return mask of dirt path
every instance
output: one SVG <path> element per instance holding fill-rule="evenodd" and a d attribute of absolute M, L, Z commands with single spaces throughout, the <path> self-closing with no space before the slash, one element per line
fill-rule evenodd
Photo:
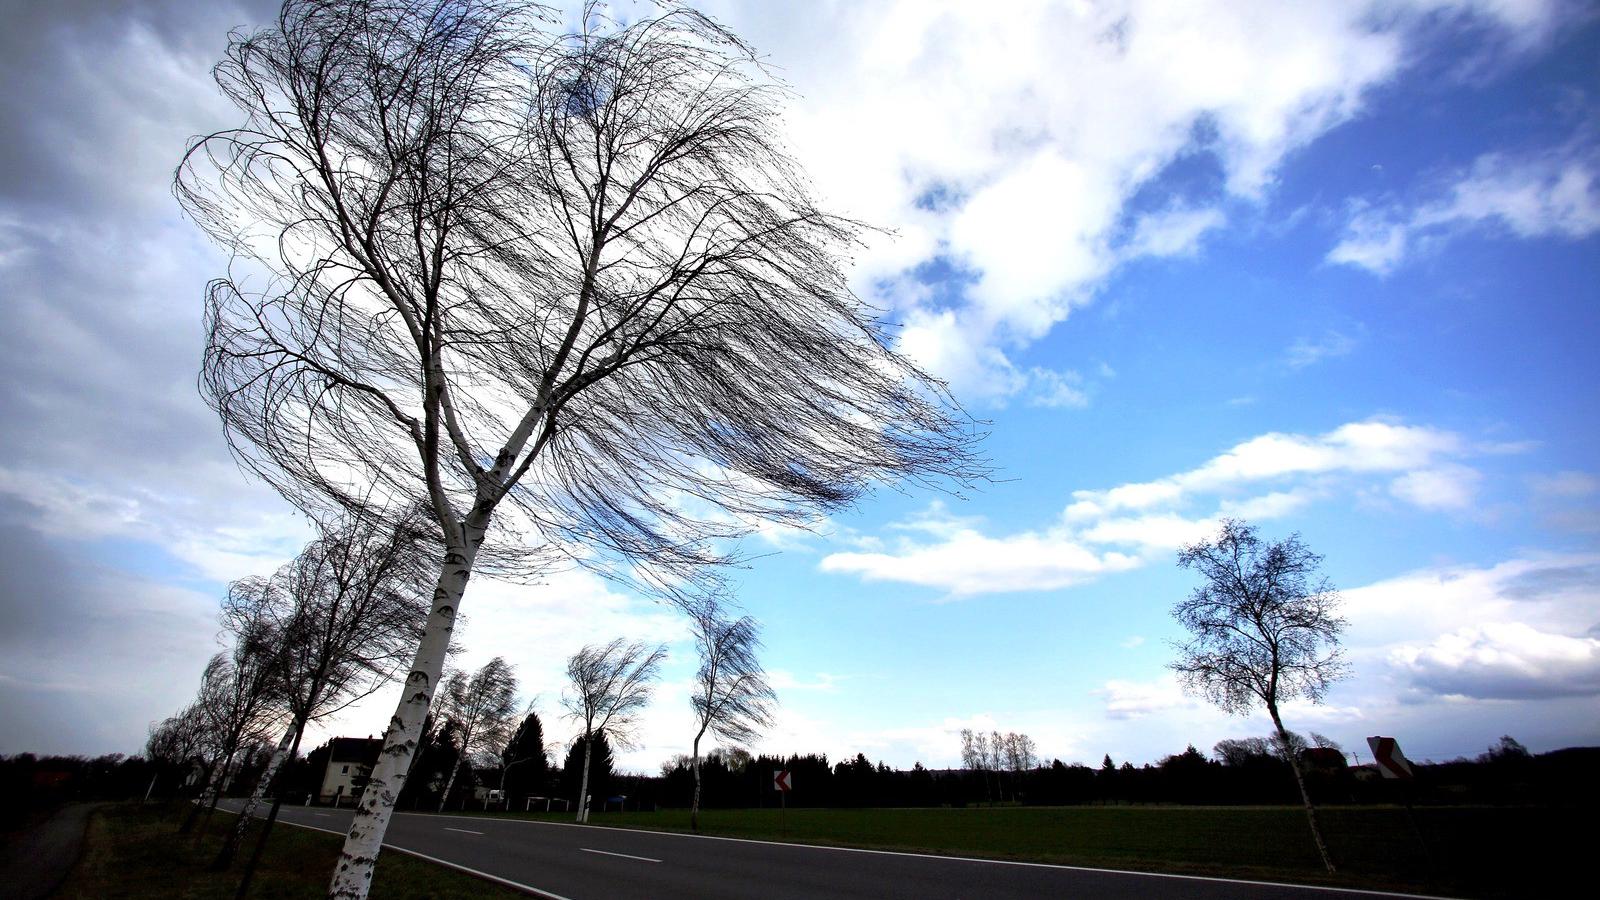
<path fill-rule="evenodd" d="M 43 900 L 58 887 L 77 861 L 82 851 L 89 813 L 98 805 L 90 803 L 74 803 L 62 807 L 49 817 L 30 829 L 10 836 L 5 845 L 0 847 L 0 885 L 5 885 L 5 895 L 12 900 Z"/>

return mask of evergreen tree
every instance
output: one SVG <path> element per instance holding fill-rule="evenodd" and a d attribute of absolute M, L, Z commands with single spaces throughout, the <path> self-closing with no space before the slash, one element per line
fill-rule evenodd
<path fill-rule="evenodd" d="M 507 793 L 509 808 L 520 809 L 525 803 L 525 798 L 534 795 L 543 796 L 548 789 L 550 777 L 549 762 L 545 754 L 542 724 L 536 713 L 530 711 L 508 741 L 501 754 L 502 767 L 502 788 Z"/>
<path fill-rule="evenodd" d="M 589 794 L 594 800 L 594 805 L 603 806 L 605 799 L 612 795 L 613 779 L 613 754 L 608 740 L 603 732 L 597 732 L 593 735 L 589 779 Z M 584 742 L 580 736 L 569 748 L 560 777 L 561 796 L 571 799 L 577 809 L 584 768 Z"/>

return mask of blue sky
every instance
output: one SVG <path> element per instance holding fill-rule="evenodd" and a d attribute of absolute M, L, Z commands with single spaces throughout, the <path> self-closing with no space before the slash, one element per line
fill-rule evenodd
<path fill-rule="evenodd" d="M 704 4 L 763 51 L 796 91 L 786 122 L 793 148 L 833 208 L 895 231 L 865 248 L 853 281 L 896 327 L 900 348 L 940 376 L 987 429 L 997 481 L 962 498 L 890 489 L 809 533 L 765 532 L 749 538 L 739 597 L 762 624 L 784 711 L 760 749 L 870 755 L 898 766 L 954 764 L 963 726 L 1029 732 L 1046 758 L 1142 760 L 1266 730 L 1260 718 L 1230 718 L 1180 694 L 1164 667 L 1178 633 L 1167 612 L 1193 585 L 1174 563 L 1176 545 L 1208 535 L 1220 515 L 1245 515 L 1272 538 L 1299 531 L 1345 595 L 1354 675 L 1317 708 L 1291 707 L 1286 721 L 1361 751 L 1366 734 L 1395 734 L 1413 758 L 1470 756 L 1508 732 L 1537 750 L 1600 741 L 1600 373 L 1592 347 L 1600 330 L 1600 21 L 1579 3 L 1414 1 L 1382 4 L 1019 4 L 1005 17 L 961 3 Z M 5 298 L 0 508 L 8 629 L 0 638 L 0 751 L 134 751 L 146 725 L 187 700 L 213 644 L 215 606 L 228 580 L 275 567 L 308 535 L 292 509 L 234 469 L 196 392 L 201 286 L 224 262 L 178 214 L 165 185 L 185 137 L 232 121 L 206 80 L 228 27 L 263 21 L 271 7 L 125 2 L 90 13 L 71 3 L 18 9 L 0 77 L 7 158 L 0 167 L 0 295 Z M 556 717 L 562 660 L 580 645 L 621 634 L 670 641 L 675 657 L 627 764 L 645 770 L 688 746 L 690 647 L 674 615 L 578 572 L 533 588 L 475 582 L 460 636 L 467 664 L 505 654 L 545 717 Z M 384 693 L 327 727 L 345 734 L 378 732 L 394 699 Z"/>

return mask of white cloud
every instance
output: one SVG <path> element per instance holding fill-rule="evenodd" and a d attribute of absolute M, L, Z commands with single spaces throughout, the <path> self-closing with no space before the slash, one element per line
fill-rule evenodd
<path fill-rule="evenodd" d="M 1225 224 L 1226 216 L 1220 209 L 1212 208 L 1193 209 L 1184 207 L 1177 207 L 1142 217 L 1138 222 L 1131 237 L 1119 250 L 1124 258 L 1135 258 L 1147 256 L 1164 257 L 1177 257 L 1194 255 L 1198 251 L 1201 238 L 1208 232 Z"/>
<path fill-rule="evenodd" d="M 1600 584 L 1600 555 L 1581 554 L 1516 558 L 1488 567 L 1458 566 L 1429 569 L 1342 591 L 1343 613 L 1350 624 L 1343 641 L 1372 706 L 1414 705 L 1443 696 L 1468 701 L 1591 696 L 1600 692 Z"/>
<path fill-rule="evenodd" d="M 858 284 L 890 303 L 904 326 L 901 347 L 971 401 L 1003 400 L 1027 387 L 1013 358 L 1086 302 L 1115 267 L 1140 257 L 1192 255 L 1206 234 L 1225 225 L 1227 203 L 1254 203 L 1269 194 L 1277 170 L 1291 153 L 1361 113 L 1366 95 L 1404 70 L 1409 42 L 1441 7 L 1481 17 L 1495 30 L 1534 35 L 1547 27 L 1555 11 L 1424 0 L 1400 9 L 1332 0 L 1294 4 L 1136 0 L 1098 4 L 1023 3 L 1001 16 L 962 0 L 902 0 L 895 2 L 794 7 L 716 3 L 708 7 L 782 65 L 801 96 L 788 115 L 794 146 L 827 200 L 866 221 L 895 224 L 897 237 L 873 241 L 861 258 Z M 973 280 L 954 308 L 904 287 L 912 268 L 937 257 L 964 268 Z M 1198 198 L 1163 189 L 1160 179 L 1171 163 L 1198 155 L 1214 163 L 1219 175 Z M 1072 60 L 1070 77 L 1063 77 L 1062 60 Z"/>
<path fill-rule="evenodd" d="M 1600 639 L 1548 633 L 1519 622 L 1497 622 L 1470 626 L 1441 636 L 1426 644 L 1401 646 L 1390 652 L 1390 661 L 1407 673 L 1415 685 L 1430 693 L 1488 699 L 1530 699 L 1547 697 L 1600 695 Z"/>
<path fill-rule="evenodd" d="M 1442 243 L 1463 230 L 1492 227 L 1522 239 L 1549 237 L 1576 240 L 1600 231 L 1600 168 L 1594 161 L 1594 146 L 1581 142 L 1540 156 L 1517 158 L 1491 153 L 1478 158 L 1442 195 L 1409 209 L 1398 205 L 1376 206 L 1358 202 L 1347 225 L 1344 238 L 1326 255 L 1329 262 L 1356 265 L 1380 275 L 1391 273 L 1409 254 Z"/>
<path fill-rule="evenodd" d="M 1446 464 L 1431 468 L 1410 472 L 1392 481 L 1389 490 L 1397 497 L 1421 508 L 1437 510 L 1462 510 L 1471 506 L 1475 498 L 1477 487 L 1482 479 L 1481 473 L 1467 466 L 1456 464 Z"/>
<path fill-rule="evenodd" d="M 893 553 L 833 553 L 822 559 L 821 569 L 826 572 L 854 574 L 870 581 L 894 581 L 942 589 L 956 596 L 1020 590 L 1051 590 L 1080 583 L 1107 573 L 1130 569 L 1140 564 L 1136 558 L 1117 552 L 1100 553 L 1059 533 L 1024 533 L 998 538 L 987 537 L 972 529 L 963 529 L 936 544 L 904 544 Z"/>
<path fill-rule="evenodd" d="M 1351 423 L 1317 436 L 1273 432 L 1243 442 L 1188 471 L 1152 481 L 1130 483 L 1103 490 L 1079 490 L 1051 527 L 999 536 L 985 535 L 981 518 L 955 518 L 941 502 L 893 529 L 928 534 L 932 541 L 903 540 L 878 544 L 862 552 L 833 553 L 822 559 L 821 570 L 937 588 L 957 597 L 990 592 L 1054 590 L 1135 568 L 1214 533 L 1222 516 L 1261 521 L 1286 517 L 1319 500 L 1348 493 L 1339 489 L 1384 475 L 1391 495 L 1424 510 L 1462 510 L 1470 507 L 1481 476 L 1477 471 L 1453 460 L 1477 449 L 1455 432 L 1375 419 Z"/>
<path fill-rule="evenodd" d="M 1375 419 L 1345 425 L 1317 437 L 1273 432 L 1245 441 L 1192 470 L 1152 482 L 1128 484 L 1104 491 L 1081 490 L 1073 492 L 1074 502 L 1067 510 L 1068 521 L 1099 517 L 1118 510 L 1140 510 L 1173 505 L 1197 493 L 1223 493 L 1244 488 L 1259 482 L 1332 473 L 1370 473 L 1414 470 L 1464 450 L 1466 444 L 1458 435 L 1437 429 Z M 1262 501 L 1256 512 L 1289 511 L 1303 501 L 1287 496 Z"/>
<path fill-rule="evenodd" d="M 1112 719 L 1134 719 L 1158 713 L 1165 713 L 1179 709 L 1201 707 L 1201 702 L 1186 695 L 1174 677 L 1168 675 L 1154 681 L 1108 680 L 1097 693 L 1104 698 L 1105 715 Z"/>
<path fill-rule="evenodd" d="M 1030 390 L 1028 401 L 1029 405 L 1057 408 L 1065 407 L 1080 408 L 1088 406 L 1090 401 L 1082 376 L 1075 372 L 1069 371 L 1062 372 L 1036 367 L 1029 372 Z"/>

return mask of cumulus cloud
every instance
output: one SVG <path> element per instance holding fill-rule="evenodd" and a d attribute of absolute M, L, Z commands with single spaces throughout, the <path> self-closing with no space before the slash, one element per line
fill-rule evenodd
<path fill-rule="evenodd" d="M 1498 622 L 1467 627 L 1441 636 L 1426 644 L 1401 646 L 1391 651 L 1390 661 L 1409 675 L 1415 686 L 1429 693 L 1483 699 L 1536 699 L 1553 697 L 1600 695 L 1600 638 L 1547 633 L 1519 622 Z"/>
<path fill-rule="evenodd" d="M 1396 497 L 1424 509 L 1447 510 L 1459 510 L 1469 508 L 1474 501 L 1477 486 L 1483 478 L 1478 471 L 1460 464 L 1448 464 L 1410 472 L 1392 481 L 1389 489 Z"/>
<path fill-rule="evenodd" d="M 1167 676 L 1152 681 L 1110 680 L 1096 693 L 1103 698 L 1105 713 L 1108 718 L 1119 720 L 1140 718 L 1157 713 L 1164 713 L 1183 708 L 1198 708 L 1201 704 L 1196 699 L 1185 695 L 1175 678 Z"/>
<path fill-rule="evenodd" d="M 1399 692 L 1389 695 L 1415 703 L 1442 696 L 1465 700 L 1546 699 L 1600 694 L 1600 589 L 1600 555 L 1572 554 L 1515 558 L 1490 566 L 1451 566 L 1426 569 L 1343 591 L 1343 612 L 1350 624 L 1344 641 L 1356 667 L 1371 684 L 1391 683 Z"/>
<path fill-rule="evenodd" d="M 936 544 L 903 543 L 895 552 L 862 553 L 850 552 L 829 554 L 820 562 L 822 571 L 858 575 L 869 581 L 894 581 L 937 588 L 958 596 L 1020 590 L 1049 590 L 1081 583 L 1107 573 L 1131 569 L 1140 564 L 1136 558 L 1117 552 L 1100 553 L 1060 533 L 1023 533 L 994 539 L 971 529 L 963 529 Z"/>
<path fill-rule="evenodd" d="M 1571 240 L 1584 238 L 1600 230 L 1600 167 L 1595 164 L 1595 147 L 1591 141 L 1578 141 L 1571 146 L 1536 156 L 1514 157 L 1497 153 L 1482 155 L 1439 196 L 1416 205 L 1356 203 L 1341 241 L 1327 254 L 1328 262 L 1358 266 L 1381 276 L 1396 270 L 1409 255 L 1436 246 L 1467 230 L 1495 230 L 1522 239 L 1549 237 Z"/>
<path fill-rule="evenodd" d="M 1219 494 L 1246 488 L 1254 484 L 1328 474 L 1402 472 L 1424 468 L 1442 458 L 1464 452 L 1467 445 L 1458 434 L 1438 429 L 1375 419 L 1345 425 L 1322 435 L 1269 433 L 1241 443 L 1196 468 L 1152 482 L 1132 483 L 1105 490 L 1074 490 L 1074 501 L 1066 510 L 1067 521 L 1086 521 L 1124 510 L 1138 511 L 1173 505 L 1196 494 Z M 1287 495 L 1269 500 L 1263 498 L 1257 512 L 1292 509 L 1299 501 Z"/>
<path fill-rule="evenodd" d="M 1399 7 L 1369 3 L 1242 4 L 1222 1 L 1178 4 L 1141 0 L 1085 5 L 1026 3 L 1001 16 L 961 0 L 902 0 L 777 10 L 770 5 L 713 4 L 709 7 L 782 64 L 801 94 L 790 116 L 793 144 L 826 198 L 864 220 L 895 225 L 897 236 L 873 241 L 861 259 L 860 283 L 904 323 L 900 346 L 972 402 L 1003 400 L 1026 389 L 1014 358 L 1087 302 L 1107 276 L 1132 259 L 1193 255 L 1227 220 L 1227 208 L 1265 199 L 1286 157 L 1361 113 L 1369 93 L 1404 71 L 1410 42 L 1423 39 L 1437 11 L 1470 18 L 1496 34 L 1541 35 L 1558 13 L 1552 7 L 1422 0 Z M 936 259 L 962 271 L 964 288 L 953 304 L 907 287 L 917 267 Z M 1207 183 L 1178 189 L 1164 179 L 1174 163 L 1201 158 L 1217 173 Z M 1062 77 L 1062 59 L 1072 59 L 1072 77 Z"/>
<path fill-rule="evenodd" d="M 1129 483 L 1102 490 L 1076 490 L 1057 521 L 1046 528 L 996 536 L 984 533 L 982 520 L 953 518 L 942 503 L 897 528 L 931 535 L 932 541 L 907 539 L 876 544 L 863 552 L 833 553 L 822 559 L 821 570 L 938 588 L 956 597 L 989 592 L 1054 590 L 1134 568 L 1214 533 L 1221 518 L 1232 516 L 1258 521 L 1284 517 L 1337 493 L 1336 484 L 1386 478 L 1391 495 L 1420 509 L 1457 511 L 1470 507 L 1480 474 L 1453 459 L 1476 451 L 1472 444 L 1454 432 L 1375 419 L 1351 423 L 1317 436 L 1273 432 L 1243 442 L 1189 470 L 1152 481 Z"/>

